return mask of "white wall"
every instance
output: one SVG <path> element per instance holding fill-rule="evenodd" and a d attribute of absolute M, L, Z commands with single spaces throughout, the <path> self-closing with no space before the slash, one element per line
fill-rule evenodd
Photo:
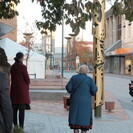
<path fill-rule="evenodd" d="M 31 61 L 29 60 L 28 64 L 28 68 L 27 68 L 30 78 L 34 78 L 34 76 L 32 75 L 29 74 L 36 74 L 36 78 L 44 78 L 45 76 L 45 60 L 44 62 L 42 61 Z M 11 65 L 15 62 L 14 61 L 13 59 L 8 59 L 8 61 Z M 24 63 L 25 65 L 25 60 Z"/>

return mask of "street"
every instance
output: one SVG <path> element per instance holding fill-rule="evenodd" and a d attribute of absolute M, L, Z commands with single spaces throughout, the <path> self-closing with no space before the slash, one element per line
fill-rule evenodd
<path fill-rule="evenodd" d="M 93 133 L 132 133 L 133 127 L 132 129 L 133 121 L 133 102 L 131 102 L 132 98 L 129 94 L 128 85 L 132 79 L 132 77 L 130 76 L 125 76 L 109 74 L 105 74 L 105 100 L 111 100 L 115 101 L 116 105 L 116 106 L 115 110 L 110 113 L 105 110 L 103 105 L 103 110 L 102 117 L 100 118 L 94 118 L 93 129 L 88 132 Z M 26 133 L 72 133 L 72 130 L 69 129 L 67 120 L 68 112 L 68 111 L 63 108 L 63 101 L 56 102 L 54 101 L 49 102 L 45 101 L 32 101 L 32 110 L 26 113 L 26 117 L 25 128 Z M 76 73 L 72 72 L 74 73 L 66 72 L 68 73 L 64 73 L 64 77 L 69 78 L 74 74 Z M 92 76 L 92 74 L 89 75 Z"/>

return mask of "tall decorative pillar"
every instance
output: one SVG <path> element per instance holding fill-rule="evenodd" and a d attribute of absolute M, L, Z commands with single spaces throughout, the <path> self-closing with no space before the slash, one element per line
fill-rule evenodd
<path fill-rule="evenodd" d="M 98 13 L 95 11 L 94 15 L 92 31 L 93 37 L 93 63 L 94 67 L 93 72 L 93 77 L 98 88 L 98 91 L 95 97 L 95 117 L 101 117 L 101 107 L 103 103 L 104 91 L 104 48 L 105 32 L 105 11 L 104 13 L 105 5 L 105 0 L 93 0 L 94 2 L 97 1 L 101 4 L 102 18 L 101 22 L 100 20 L 99 22 L 99 17 L 100 17 Z"/>

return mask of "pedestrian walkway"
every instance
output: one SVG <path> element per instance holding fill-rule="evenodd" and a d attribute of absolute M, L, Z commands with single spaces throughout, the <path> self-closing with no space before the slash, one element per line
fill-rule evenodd
<path fill-rule="evenodd" d="M 131 79 L 133 80 L 133 75 L 126 75 L 122 74 L 124 75 L 119 74 L 109 73 L 104 73 L 105 76 L 116 77 L 118 78 Z M 64 74 L 64 77 L 69 78 L 73 75 L 78 73 L 75 72 L 68 72 Z M 88 75 L 92 77 L 93 73 L 89 73 Z"/>
<path fill-rule="evenodd" d="M 25 128 L 26 133 L 70 133 L 73 131 L 69 129 L 67 120 L 68 118 L 68 111 L 63 108 L 63 101 L 48 101 L 34 100 L 31 105 L 32 109 L 33 110 L 27 111 L 26 115 L 26 119 Z M 111 111 L 113 112 L 108 112 L 107 109 L 106 111 L 104 106 L 103 105 L 102 112 L 103 112 L 101 118 L 94 118 L 94 127 L 92 131 L 89 132 L 92 133 L 132 133 L 132 131 L 130 128 L 131 125 L 130 122 L 131 121 L 126 112 L 121 105 L 115 96 L 111 91 L 105 91 L 105 101 L 111 100 L 115 101 L 116 105 L 115 110 Z"/>
<path fill-rule="evenodd" d="M 108 76 L 120 78 L 129 79 L 133 80 L 133 75 L 123 75 L 125 74 L 122 75 L 118 74 L 106 73 L 105 72 L 105 76 Z"/>
<path fill-rule="evenodd" d="M 133 99 L 129 94 L 128 91 L 128 85 L 130 81 L 131 79 L 132 81 L 132 76 L 123 75 L 105 74 L 105 85 L 104 83 L 105 89 L 105 101 L 115 101 L 116 105 L 115 109 L 111 112 L 108 112 L 105 108 L 103 104 L 102 109 L 102 117 L 100 118 L 94 118 L 93 129 L 88 132 L 93 133 L 132 133 L 133 131 L 132 127 L 133 123 L 133 102 L 130 101 Z M 26 114 L 25 129 L 26 133 L 72 133 L 72 130 L 69 129 L 68 124 L 68 111 L 64 109 L 63 103 L 62 99 L 54 100 L 39 100 L 41 99 L 37 100 L 34 99 L 31 104 L 32 110 L 26 112 Z M 39 90 L 40 93 L 43 93 L 43 95 L 47 95 L 54 92 L 59 93 L 64 93 L 64 91 L 62 90 L 56 90 L 58 91 L 52 90 L 45 90 L 45 94 L 43 90 Z M 75 73 L 65 73 L 65 77 L 69 78 Z M 38 90 L 32 90 L 33 93 L 33 91 L 37 91 L 38 93 Z M 53 94 L 51 97 L 52 98 Z"/>

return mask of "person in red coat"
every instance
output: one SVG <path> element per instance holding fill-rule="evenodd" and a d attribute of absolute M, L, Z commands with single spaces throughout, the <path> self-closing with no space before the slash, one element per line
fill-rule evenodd
<path fill-rule="evenodd" d="M 18 125 L 17 120 L 17 115 L 19 111 L 19 126 L 23 128 L 24 126 L 25 109 L 30 109 L 29 103 L 30 105 L 29 88 L 30 81 L 29 76 L 27 71 L 27 67 L 23 64 L 24 54 L 20 52 L 19 51 L 16 55 L 15 59 L 14 57 L 15 62 L 11 67 L 11 93 L 10 97 L 11 95 L 11 100 L 13 108 L 13 120 L 14 126 L 17 126 Z"/>

